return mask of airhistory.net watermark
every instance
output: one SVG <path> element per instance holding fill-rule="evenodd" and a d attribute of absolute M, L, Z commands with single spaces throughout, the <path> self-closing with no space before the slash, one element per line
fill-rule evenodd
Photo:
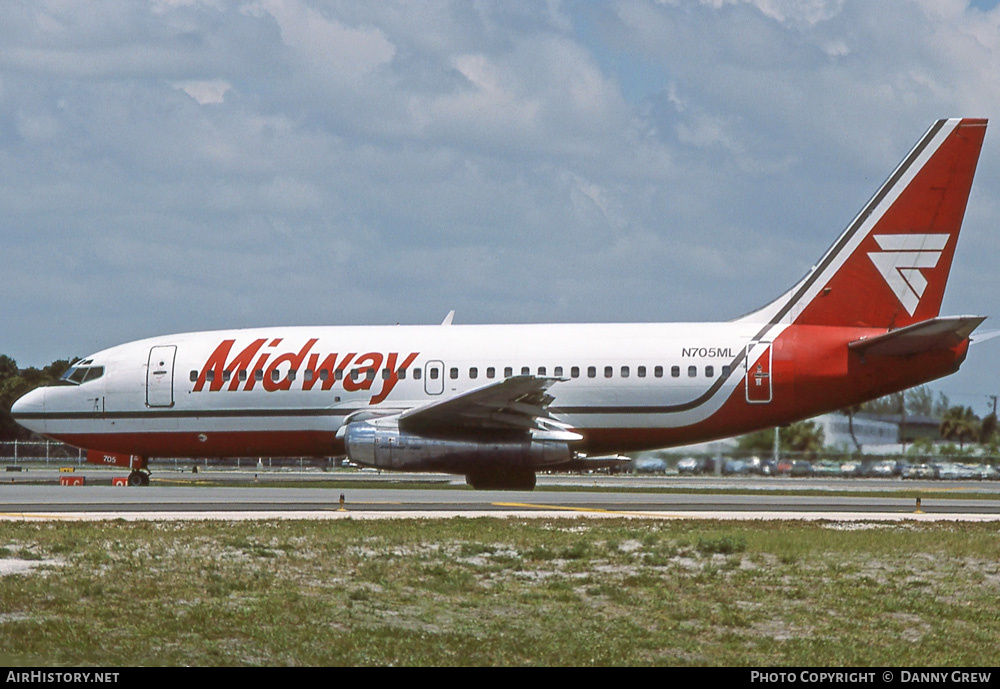
<path fill-rule="evenodd" d="M 70 672 L 46 671 L 35 670 L 29 671 L 19 671 L 9 670 L 6 675 L 6 683 L 68 683 L 72 684 L 95 683 L 117 683 L 120 672 L 80 672 L 76 671 Z"/>

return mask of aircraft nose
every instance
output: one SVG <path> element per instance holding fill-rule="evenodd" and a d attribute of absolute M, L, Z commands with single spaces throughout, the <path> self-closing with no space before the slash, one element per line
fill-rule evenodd
<path fill-rule="evenodd" d="M 30 391 L 15 401 L 11 408 L 11 415 L 17 422 L 33 430 L 42 423 L 42 419 L 34 416 L 44 413 L 45 387 Z"/>

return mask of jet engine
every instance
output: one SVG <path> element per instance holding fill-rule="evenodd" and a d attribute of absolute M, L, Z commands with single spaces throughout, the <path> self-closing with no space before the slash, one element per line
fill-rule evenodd
<path fill-rule="evenodd" d="M 349 422 L 344 433 L 346 452 L 351 461 L 362 465 L 397 471 L 436 471 L 465 474 L 469 485 L 477 489 L 532 489 L 535 484 L 535 471 L 569 462 L 574 455 L 565 441 L 535 440 L 525 433 L 480 437 L 430 437 L 400 430 L 394 417 Z"/>

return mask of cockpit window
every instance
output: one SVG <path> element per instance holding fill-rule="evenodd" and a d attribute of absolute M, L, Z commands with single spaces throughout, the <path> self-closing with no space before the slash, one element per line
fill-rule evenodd
<path fill-rule="evenodd" d="M 103 376 L 105 372 L 105 367 L 101 366 L 83 366 L 78 364 L 70 368 L 63 376 L 61 380 L 71 384 L 78 385 L 95 380 Z M 90 359 L 88 361 L 84 363 L 90 363 Z"/>

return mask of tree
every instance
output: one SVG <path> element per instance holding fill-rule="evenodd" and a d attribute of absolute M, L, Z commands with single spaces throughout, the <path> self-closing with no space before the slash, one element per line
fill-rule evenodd
<path fill-rule="evenodd" d="M 798 452 L 808 454 L 815 454 L 822 450 L 825 442 L 823 429 L 811 421 L 803 421 L 779 428 L 779 447 L 782 452 Z M 770 452 L 773 447 L 773 428 L 759 431 L 738 437 L 738 446 L 740 450 L 751 452 Z"/>
<path fill-rule="evenodd" d="M 0 441 L 9 441 L 31 437 L 31 433 L 16 423 L 10 414 L 10 408 L 16 400 L 34 388 L 55 383 L 77 358 L 58 360 L 41 369 L 33 368 L 19 369 L 15 360 L 6 355 L 0 355 Z"/>
<path fill-rule="evenodd" d="M 981 422 L 979 434 L 979 443 L 986 445 L 995 445 L 998 441 L 998 422 L 997 415 L 991 412 Z"/>
<path fill-rule="evenodd" d="M 811 455 L 818 453 L 823 449 L 825 443 L 824 430 L 813 421 L 801 421 L 779 430 L 782 444 L 787 446 L 790 450 Z"/>
<path fill-rule="evenodd" d="M 854 416 L 862 410 L 863 406 L 859 404 L 848 407 L 841 411 L 848 417 L 848 428 L 850 436 L 855 446 L 857 452 L 862 452 L 862 447 L 855 434 L 854 425 Z"/>
<path fill-rule="evenodd" d="M 942 439 L 959 442 L 960 450 L 964 450 L 964 443 L 977 439 L 980 435 L 981 422 L 977 416 L 970 407 L 954 406 L 947 410 L 942 419 L 939 429 Z"/>
<path fill-rule="evenodd" d="M 901 414 L 904 409 L 908 416 L 932 416 L 939 417 L 943 415 L 949 407 L 948 397 L 939 391 L 936 395 L 926 384 L 905 391 L 885 396 L 862 404 L 861 411 L 866 413 L 880 415 L 894 415 Z"/>
<path fill-rule="evenodd" d="M 23 436 L 21 432 L 22 428 L 16 424 L 10 414 L 10 407 L 19 397 L 29 391 L 29 385 L 22 377 L 15 361 L 6 355 L 0 355 L 0 440 L 13 440 Z"/>

